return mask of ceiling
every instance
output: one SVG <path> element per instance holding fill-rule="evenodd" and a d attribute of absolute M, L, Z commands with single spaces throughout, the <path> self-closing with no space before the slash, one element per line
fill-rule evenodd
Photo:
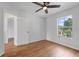
<path fill-rule="evenodd" d="M 62 11 L 66 9 L 71 8 L 75 6 L 79 5 L 79 3 L 77 2 L 51 2 L 50 5 L 57 4 L 61 5 L 61 7 L 59 8 L 52 8 L 48 9 L 48 14 L 44 14 L 46 13 L 42 10 L 36 13 L 35 12 L 36 10 L 40 8 L 40 6 L 36 5 L 31 2 L 8 2 L 4 3 L 7 4 L 7 5 L 18 10 L 20 10 L 31 13 L 36 14 L 36 15 L 45 17 L 49 15 L 54 14 L 58 12 Z M 38 2 L 41 3 L 43 2 Z"/>

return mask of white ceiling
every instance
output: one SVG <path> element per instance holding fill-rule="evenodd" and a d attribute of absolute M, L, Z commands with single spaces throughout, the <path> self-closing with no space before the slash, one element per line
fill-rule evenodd
<path fill-rule="evenodd" d="M 40 8 L 41 7 L 30 2 L 7 2 L 4 4 L 8 4 L 7 5 L 18 10 L 27 11 L 25 12 L 33 13 L 37 15 L 45 17 L 49 15 L 54 14 L 58 12 L 62 11 L 66 9 L 71 8 L 75 6 L 79 5 L 79 3 L 77 2 L 51 2 L 50 5 L 57 4 L 61 5 L 61 7 L 59 8 L 52 8 L 48 9 L 48 14 L 44 14 L 46 13 L 42 10 L 36 13 L 35 12 L 36 10 Z M 39 1 L 39 3 L 40 3 L 40 2 Z M 42 2 L 41 1 L 41 3 L 42 3 Z"/>

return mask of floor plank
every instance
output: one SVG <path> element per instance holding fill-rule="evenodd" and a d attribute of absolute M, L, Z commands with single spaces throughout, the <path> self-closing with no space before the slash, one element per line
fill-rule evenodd
<path fill-rule="evenodd" d="M 10 50 L 9 48 L 7 51 L 6 51 L 4 56 L 9 56 L 22 57 L 78 57 L 79 55 L 79 51 L 76 50 L 68 47 L 66 47 L 62 45 L 52 42 L 46 40 L 43 40 L 35 42 L 28 44 L 15 47 L 17 46 L 14 47 L 16 48 L 12 48 L 15 50 L 11 51 Z M 9 53 L 9 51 L 10 51 L 10 52 Z M 7 53 L 6 54 L 6 52 L 7 52 Z"/>

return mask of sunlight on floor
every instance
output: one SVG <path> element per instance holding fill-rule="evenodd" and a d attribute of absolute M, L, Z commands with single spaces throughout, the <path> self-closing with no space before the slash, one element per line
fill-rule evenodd
<path fill-rule="evenodd" d="M 61 56 L 66 57 L 74 57 L 74 53 L 71 52 L 73 51 L 70 51 L 61 47 L 57 47 L 52 51 L 54 52 L 53 56 L 56 57 L 63 57 Z M 52 54 L 51 53 L 51 55 L 52 55 Z"/>

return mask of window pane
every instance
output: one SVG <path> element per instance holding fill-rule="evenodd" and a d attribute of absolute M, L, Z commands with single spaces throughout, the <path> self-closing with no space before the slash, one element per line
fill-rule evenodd
<path fill-rule="evenodd" d="M 57 30 L 58 36 L 59 37 L 64 37 L 71 38 L 72 32 L 72 16 L 67 16 L 63 17 L 57 18 L 57 29 L 58 31 Z"/>

